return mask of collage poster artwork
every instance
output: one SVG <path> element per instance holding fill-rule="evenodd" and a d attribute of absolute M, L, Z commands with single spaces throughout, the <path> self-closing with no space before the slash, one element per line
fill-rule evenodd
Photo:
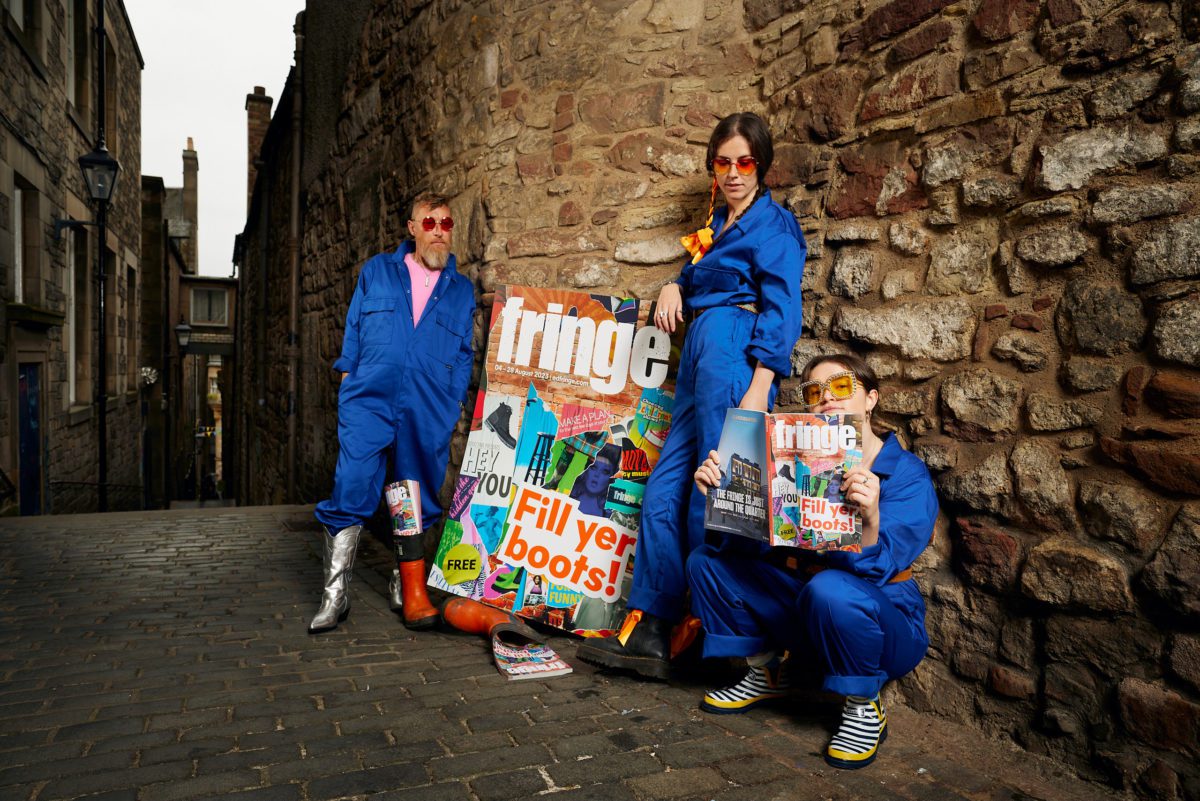
<path fill-rule="evenodd" d="M 557 628 L 591 637 L 614 631 L 627 598 L 645 484 L 669 432 L 681 332 L 668 336 L 650 324 L 653 302 L 564 290 L 510 286 L 497 289 L 490 320 L 483 379 L 459 475 L 429 579 L 429 586 L 481 601 Z"/>

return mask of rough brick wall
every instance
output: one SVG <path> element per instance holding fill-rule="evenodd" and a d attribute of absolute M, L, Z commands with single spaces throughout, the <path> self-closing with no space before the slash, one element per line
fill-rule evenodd
<path fill-rule="evenodd" d="M 947 519 L 917 569 L 929 604 L 930 656 L 898 689 L 917 708 L 971 722 L 1100 779 L 1163 798 L 1200 795 L 1200 645 L 1195 622 L 1200 611 L 1200 366 L 1195 151 L 1200 145 L 1200 29 L 1193 4 L 1083 0 L 813 0 L 446 3 L 376 3 L 364 27 L 326 172 L 305 188 L 302 431 L 325 432 L 306 441 L 302 471 L 316 494 L 327 487 L 336 453 L 332 362 L 358 263 L 398 240 L 412 195 L 431 187 L 454 196 L 457 253 L 484 298 L 499 283 L 569 286 L 649 297 L 682 263 L 678 237 L 699 224 L 707 197 L 702 148 L 716 119 L 741 108 L 765 113 L 777 138 L 777 163 L 768 182 L 809 234 L 805 326 L 795 363 L 820 350 L 851 350 L 866 355 L 886 382 L 881 419 L 934 469 Z M 794 406 L 793 381 L 785 383 L 782 404 Z"/>

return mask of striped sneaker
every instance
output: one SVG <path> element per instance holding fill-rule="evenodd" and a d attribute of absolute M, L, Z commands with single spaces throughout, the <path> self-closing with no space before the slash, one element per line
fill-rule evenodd
<path fill-rule="evenodd" d="M 877 755 L 878 747 L 887 737 L 887 723 L 886 712 L 878 695 L 871 699 L 855 696 L 847 696 L 844 704 L 841 724 L 828 746 L 824 761 L 835 767 L 847 769 L 861 768 L 871 763 Z"/>
<path fill-rule="evenodd" d="M 734 685 L 705 693 L 699 707 L 704 711 L 717 714 L 733 714 L 742 713 L 761 703 L 785 696 L 791 690 L 786 661 L 772 655 L 763 665 L 751 665 L 742 679 Z"/>

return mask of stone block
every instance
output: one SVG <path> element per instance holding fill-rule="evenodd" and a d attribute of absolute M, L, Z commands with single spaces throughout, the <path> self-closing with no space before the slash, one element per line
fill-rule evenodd
<path fill-rule="evenodd" d="M 1016 252 L 1019 257 L 1028 262 L 1044 266 L 1059 267 L 1076 263 L 1088 250 L 1088 239 L 1083 233 L 1074 228 L 1059 225 L 1042 227 L 1022 236 L 1017 242 Z"/>
<path fill-rule="evenodd" d="M 659 81 L 651 84 L 614 93 L 601 93 L 583 98 L 580 102 L 580 118 L 599 133 L 618 133 L 643 128 L 662 127 L 665 123 L 665 85 Z"/>
<path fill-rule="evenodd" d="M 908 30 L 933 16 L 942 9 L 951 4 L 954 0 L 893 0 L 872 12 L 864 21 L 860 32 L 861 42 L 867 46 Z"/>
<path fill-rule="evenodd" d="M 1092 392 L 1111 389 L 1120 383 L 1124 368 L 1120 363 L 1107 360 L 1083 356 L 1072 356 L 1065 365 L 1064 377 L 1068 387 L 1077 392 Z"/>
<path fill-rule="evenodd" d="M 884 299 L 889 301 L 914 292 L 920 287 L 920 277 L 917 272 L 910 270 L 888 272 L 881 283 L 881 294 Z"/>
<path fill-rule="evenodd" d="M 1121 166 L 1131 166 L 1160 159 L 1167 155 L 1167 144 L 1163 136 L 1155 131 L 1126 126 L 1122 128 L 1098 127 L 1071 134 L 1054 144 L 1039 146 L 1042 157 L 1042 168 L 1039 181 L 1043 188 L 1055 192 L 1067 189 L 1079 189 L 1097 174 Z"/>
<path fill-rule="evenodd" d="M 955 56 L 948 55 L 924 60 L 902 68 L 869 90 L 864 100 L 859 121 L 864 122 L 890 115 L 908 112 L 922 107 L 935 100 L 952 95 L 959 90 L 959 59 Z"/>
<path fill-rule="evenodd" d="M 1010 519 L 1014 513 L 1011 479 L 1004 452 L 994 451 L 978 464 L 968 467 L 956 467 L 936 477 L 935 481 L 941 498 L 946 502 L 974 512 L 991 513 Z"/>
<path fill-rule="evenodd" d="M 1093 537 L 1102 540 L 1117 542 L 1141 556 L 1149 553 L 1162 539 L 1164 526 L 1169 509 L 1168 505 L 1157 496 L 1141 488 L 1091 479 L 1081 482 L 1079 490 L 1079 504 L 1080 518 L 1086 532 Z"/>
<path fill-rule="evenodd" d="M 952 185 L 944 185 L 929 191 L 928 201 L 931 208 L 927 223 L 933 226 L 948 226 L 957 225 L 960 218 L 958 204 L 957 188 Z"/>
<path fill-rule="evenodd" d="M 1155 372 L 1146 388 L 1145 397 L 1151 406 L 1161 413 L 1175 417 L 1190 418 L 1200 418 L 1200 380 L 1176 371 L 1162 370 Z"/>
<path fill-rule="evenodd" d="M 912 256 L 921 255 L 928 251 L 930 244 L 930 236 L 917 225 L 904 222 L 893 222 L 889 227 L 889 244 L 895 250 L 905 255 Z"/>
<path fill-rule="evenodd" d="M 865 309 L 846 305 L 839 308 L 833 329 L 836 336 L 845 339 L 853 339 L 877 345 L 896 347 L 904 358 L 925 358 L 945 362 L 964 358 L 969 354 L 976 323 L 975 316 L 969 305 L 958 299 L 925 303 L 905 303 L 895 306 L 876 309 Z"/>
<path fill-rule="evenodd" d="M 1158 225 L 1135 251 L 1131 262 L 1130 281 L 1136 285 L 1143 285 L 1165 280 L 1200 276 L 1200 216 Z"/>
<path fill-rule="evenodd" d="M 1049 365 L 1050 349 L 1041 338 L 1027 334 L 1014 331 L 1009 331 L 1000 335 L 991 349 L 992 355 L 1003 360 L 1013 362 L 1024 372 L 1034 372 L 1043 370 Z"/>
<path fill-rule="evenodd" d="M 830 141 L 846 135 L 854 129 L 855 114 L 867 75 L 866 71 L 858 68 L 839 68 L 832 69 L 801 81 L 795 89 L 801 112 L 796 115 L 796 127 L 806 131 L 818 142 Z"/>
<path fill-rule="evenodd" d="M 533 256 L 550 256 L 554 257 L 572 253 L 579 253 L 606 249 L 606 243 L 600 238 L 589 232 L 572 233 L 541 229 L 511 236 L 507 243 L 506 251 L 509 258 L 517 258 Z"/>
<path fill-rule="evenodd" d="M 887 64 L 892 67 L 915 59 L 932 52 L 956 33 L 957 29 L 952 23 L 946 20 L 937 20 L 921 28 L 897 42 L 889 51 L 887 57 Z"/>
<path fill-rule="evenodd" d="M 982 0 L 971 22 L 983 39 L 990 41 L 1001 41 L 1031 29 L 1036 19 L 1039 8 L 1039 0 Z"/>
<path fill-rule="evenodd" d="M 1122 679 L 1117 690 L 1117 700 L 1121 722 L 1134 738 L 1150 746 L 1193 756 L 1200 755 L 1200 706 L 1159 685 L 1133 677 Z"/>
<path fill-rule="evenodd" d="M 608 159 L 616 168 L 629 172 L 644 172 L 652 169 L 670 176 L 684 176 L 698 173 L 703 166 L 703 157 L 694 152 L 679 145 L 646 133 L 629 134 L 614 144 L 608 154 Z"/>
<path fill-rule="evenodd" d="M 1134 471 L 1153 484 L 1171 491 L 1200 497 L 1200 436 L 1172 440 L 1159 437 L 1140 441 L 1126 441 L 1108 437 L 1100 438 L 1100 448 L 1113 461 Z"/>
<path fill-rule="evenodd" d="M 965 84 L 969 90 L 979 90 L 1005 79 L 1044 65 L 1042 57 L 1033 49 L 1025 45 L 1007 44 L 990 50 L 970 52 L 965 58 L 963 68 Z"/>
<path fill-rule="evenodd" d="M 839 162 L 846 175 L 835 193 L 827 203 L 827 213 L 836 220 L 852 217 L 902 213 L 924 207 L 927 202 L 924 194 L 917 185 L 917 176 L 905 158 L 897 142 L 845 148 L 839 156 Z"/>
<path fill-rule="evenodd" d="M 765 27 L 771 22 L 802 7 L 807 4 L 808 0 L 745 0 L 744 5 L 746 21 L 752 31 L 760 30 Z"/>
<path fill-rule="evenodd" d="M 1110 680 L 1127 675 L 1139 666 L 1157 665 L 1161 659 L 1163 643 L 1162 633 L 1153 625 L 1141 619 L 1122 617 L 1103 619 L 1061 615 L 1052 615 L 1045 619 L 1044 647 L 1046 658 L 1053 663 L 1068 663 L 1085 665 L 1098 675 Z"/>
<path fill-rule="evenodd" d="M 965 168 L 966 158 L 961 148 L 955 144 L 949 144 L 942 146 L 929 148 L 925 154 L 921 180 L 923 185 L 928 188 L 932 188 L 961 179 Z"/>
<path fill-rule="evenodd" d="M 881 237 L 879 226 L 875 223 L 863 222 L 855 222 L 832 227 L 826 230 L 825 235 L 826 241 L 831 243 L 868 242 L 878 241 Z"/>
<path fill-rule="evenodd" d="M 993 288 L 992 275 L 992 260 L 997 248 L 995 226 L 987 221 L 982 221 L 973 227 L 961 229 L 938 239 L 932 250 L 930 267 L 926 280 L 926 292 L 937 295 L 976 294 Z"/>
<path fill-rule="evenodd" d="M 1101 355 L 1114 355 L 1138 349 L 1146 330 L 1141 300 L 1117 286 L 1099 283 L 1086 279 L 1076 279 L 1067 286 L 1056 314 L 1056 325 L 1060 342 L 1066 347 Z"/>
<path fill-rule="evenodd" d="M 941 384 L 941 401 L 943 412 L 943 426 L 946 432 L 957 439 L 974 442 L 993 441 L 1011 434 L 1017 429 L 1022 387 L 1017 383 L 984 368 L 973 368 L 953 374 Z"/>
<path fill-rule="evenodd" d="M 1021 588 L 1024 595 L 1044 603 L 1064 609 L 1084 609 L 1099 612 L 1130 612 L 1134 606 L 1125 569 L 1119 562 L 1106 554 L 1068 538 L 1054 538 L 1039 544 L 1030 551 L 1021 578 Z"/>
<path fill-rule="evenodd" d="M 841 249 L 836 254 L 830 276 L 830 290 L 833 294 L 853 299 L 861 296 L 871 291 L 875 266 L 873 254 L 867 249 Z"/>
<path fill-rule="evenodd" d="M 686 254 L 678 236 L 670 235 L 666 235 L 647 240 L 618 242 L 615 251 L 615 257 L 618 261 L 634 264 L 660 264 L 670 262 L 681 262 Z"/>
<path fill-rule="evenodd" d="M 959 455 L 959 446 L 956 441 L 936 435 L 920 437 L 913 445 L 913 453 L 921 459 L 931 471 L 939 472 L 957 467 Z"/>
<path fill-rule="evenodd" d="M 1037 677 L 1000 665 L 994 665 L 989 669 L 988 680 L 988 686 L 998 694 L 1010 698 L 1028 700 L 1036 697 L 1038 688 Z"/>
<path fill-rule="evenodd" d="M 584 221 L 583 211 L 575 201 L 567 201 L 560 206 L 558 213 L 558 226 L 571 226 L 580 224 Z"/>
<path fill-rule="evenodd" d="M 962 189 L 963 203 L 968 206 L 989 208 L 1005 206 L 1017 197 L 1020 191 L 1020 181 L 1013 176 L 979 176 L 963 182 Z"/>
<path fill-rule="evenodd" d="M 1103 409 L 1081 400 L 1069 400 L 1057 402 L 1045 394 L 1034 392 L 1028 396 L 1026 407 L 1030 427 L 1036 431 L 1063 431 L 1097 424 L 1103 418 Z"/>
<path fill-rule="evenodd" d="M 915 389 L 890 389 L 883 392 L 879 402 L 881 410 L 894 414 L 911 417 L 924 415 L 930 408 L 930 394 L 928 390 L 923 388 Z"/>
<path fill-rule="evenodd" d="M 1200 336 L 1196 336 L 1200 328 L 1200 296 L 1193 295 L 1159 306 L 1151 335 L 1154 353 L 1161 359 L 1200 369 Z"/>
<path fill-rule="evenodd" d="M 1155 71 L 1137 72 L 1121 76 L 1114 81 L 1093 91 L 1087 99 L 1088 110 L 1094 119 L 1112 119 L 1122 116 L 1154 95 L 1161 80 L 1161 74 Z"/>
<path fill-rule="evenodd" d="M 704 15 L 704 0 L 654 0 L 654 3 L 644 20 L 659 33 L 665 33 L 690 30 L 700 23 Z"/>
<path fill-rule="evenodd" d="M 1000 593 L 1005 593 L 1014 586 L 1019 572 L 1022 555 L 1021 542 L 1017 537 L 998 526 L 985 520 L 974 520 L 966 517 L 957 519 L 958 533 L 955 550 L 959 566 L 966 579 L 972 584 Z"/>
<path fill-rule="evenodd" d="M 1173 639 L 1168 655 L 1168 667 L 1173 674 L 1188 684 L 1196 691 L 1200 691 L 1200 635 L 1176 634 Z"/>
<path fill-rule="evenodd" d="M 1010 455 L 1009 464 L 1016 481 L 1016 493 L 1021 503 L 1036 522 L 1053 531 L 1066 531 L 1076 528 L 1073 494 L 1069 480 L 1058 459 L 1058 453 L 1038 440 L 1028 439 L 1017 444 Z"/>
<path fill-rule="evenodd" d="M 913 126 L 918 135 L 945 128 L 956 128 L 985 119 L 1006 115 L 1008 108 L 1004 94 L 996 88 L 959 95 L 936 105 L 919 115 Z"/>
<path fill-rule="evenodd" d="M 1126 225 L 1146 219 L 1178 213 L 1183 209 L 1187 201 L 1187 195 L 1177 187 L 1149 185 L 1138 187 L 1123 186 L 1105 191 L 1100 194 L 1092 208 L 1090 218 L 1093 222 Z M 1160 250 L 1164 242 L 1157 245 Z"/>
<path fill-rule="evenodd" d="M 1149 592 L 1166 608 L 1174 611 L 1183 618 L 1194 621 L 1200 613 L 1200 583 L 1195 578 L 1200 575 L 1200 506 L 1192 502 L 1180 510 L 1155 556 L 1142 572 L 1142 586 Z"/>

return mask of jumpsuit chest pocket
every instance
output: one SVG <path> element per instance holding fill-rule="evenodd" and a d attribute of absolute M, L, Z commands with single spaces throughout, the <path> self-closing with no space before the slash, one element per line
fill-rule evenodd
<path fill-rule="evenodd" d="M 457 321 L 449 313 L 439 312 L 436 316 L 424 349 L 427 355 L 426 363 L 427 371 L 444 380 L 454 366 L 463 341 L 463 333 L 457 329 Z"/>
<path fill-rule="evenodd" d="M 397 298 L 371 298 L 363 301 L 361 312 L 360 333 L 360 344 L 365 345 L 388 345 L 391 341 L 397 304 Z"/>
<path fill-rule="evenodd" d="M 693 276 L 693 287 L 698 290 L 704 290 L 722 292 L 735 292 L 741 284 L 741 279 L 737 271 L 716 267 L 704 266 L 702 262 L 697 264 Z"/>

